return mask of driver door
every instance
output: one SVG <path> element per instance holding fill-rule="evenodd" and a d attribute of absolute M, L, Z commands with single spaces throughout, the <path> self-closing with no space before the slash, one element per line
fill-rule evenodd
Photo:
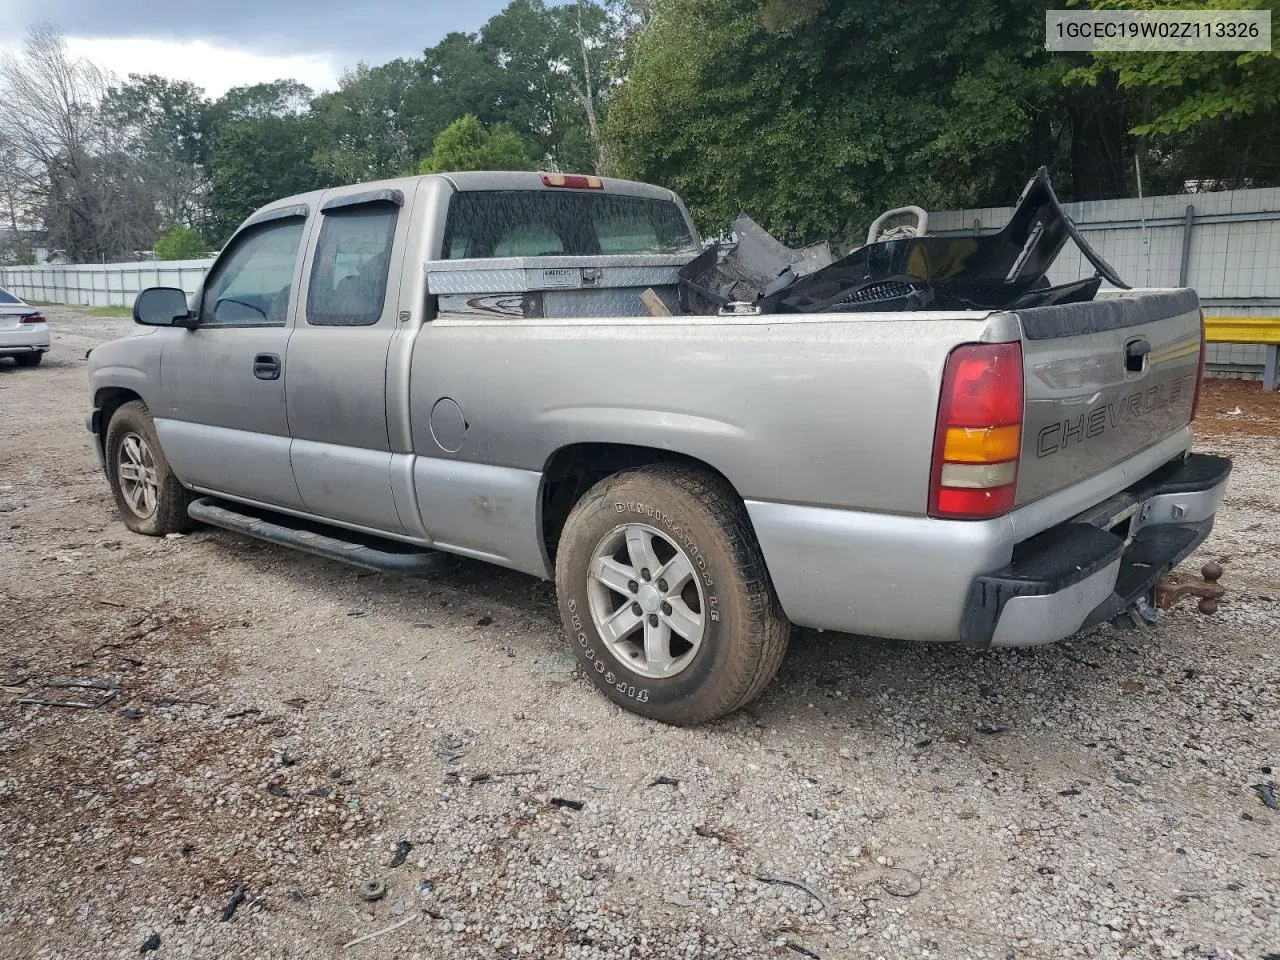
<path fill-rule="evenodd" d="M 157 432 L 166 456 L 181 481 L 198 489 L 272 506 L 303 509 L 290 462 L 290 435 L 286 416 L 284 370 L 300 278 L 301 253 L 309 226 L 305 207 L 296 207 L 252 222 L 234 237 L 207 275 L 198 306 L 200 322 L 192 331 L 175 330 L 163 347 L 161 362 L 161 408 L 156 419 Z"/>

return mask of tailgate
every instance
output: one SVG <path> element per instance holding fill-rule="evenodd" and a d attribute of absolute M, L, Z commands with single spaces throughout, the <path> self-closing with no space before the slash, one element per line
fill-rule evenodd
<path fill-rule="evenodd" d="M 1197 294 L 1189 289 L 1164 291 L 1131 291 L 1111 299 L 1018 311 L 1023 333 L 1025 404 L 1022 454 L 1017 481 L 1016 504 L 1028 503 L 1097 474 L 1177 432 L 1190 421 L 1199 371 L 1202 323 Z"/>

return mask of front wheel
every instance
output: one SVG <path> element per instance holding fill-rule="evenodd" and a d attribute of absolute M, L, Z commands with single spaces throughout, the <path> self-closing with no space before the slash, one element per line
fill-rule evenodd
<path fill-rule="evenodd" d="M 110 485 L 123 522 L 129 529 L 145 535 L 158 536 L 190 530 L 193 524 L 187 513 L 187 507 L 193 498 L 173 473 L 161 449 L 152 419 L 142 401 L 133 401 L 120 406 L 109 422 L 105 442 L 105 457 Z"/>
<path fill-rule="evenodd" d="M 573 648 L 592 682 L 614 701 L 637 713 L 672 724 L 693 725 L 719 718 L 753 701 L 773 678 L 783 658 L 792 628 L 781 610 L 741 500 L 724 481 L 704 471 L 680 465 L 661 465 L 620 473 L 597 484 L 577 503 L 566 522 L 557 553 L 556 578 L 560 609 Z"/>

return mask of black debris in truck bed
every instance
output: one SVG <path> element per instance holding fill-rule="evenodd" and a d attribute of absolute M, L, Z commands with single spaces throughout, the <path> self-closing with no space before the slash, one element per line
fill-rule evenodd
<path fill-rule="evenodd" d="M 706 315 L 730 308 L 731 303 L 746 304 L 762 313 L 800 313 L 1018 308 L 1091 301 L 1104 279 L 1117 287 L 1128 288 L 1110 266 L 1087 244 L 1057 199 L 1043 167 L 1027 185 L 1008 224 L 999 233 L 983 236 L 913 236 L 870 243 L 829 265 L 813 270 L 814 260 L 803 256 L 807 251 L 790 251 L 766 234 L 760 238 L 749 231 L 740 234 L 741 251 L 712 248 L 690 262 L 680 272 L 682 311 Z M 1051 287 L 1046 274 L 1068 239 L 1074 240 L 1096 271 L 1095 277 Z"/>

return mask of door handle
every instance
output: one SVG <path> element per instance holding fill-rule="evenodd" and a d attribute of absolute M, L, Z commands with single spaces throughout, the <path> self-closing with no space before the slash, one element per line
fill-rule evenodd
<path fill-rule="evenodd" d="M 279 379 L 281 374 L 281 362 L 278 355 L 262 353 L 255 356 L 253 368 L 255 378 L 271 381 Z"/>
<path fill-rule="evenodd" d="M 1152 349 L 1149 341 L 1145 338 L 1138 338 L 1126 344 L 1125 351 L 1125 362 L 1126 370 L 1131 373 L 1140 373 L 1144 370 L 1147 358 Z"/>

